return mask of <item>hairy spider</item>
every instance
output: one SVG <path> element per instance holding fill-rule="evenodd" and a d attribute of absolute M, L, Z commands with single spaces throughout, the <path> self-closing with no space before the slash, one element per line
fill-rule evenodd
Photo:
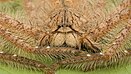
<path fill-rule="evenodd" d="M 24 18 L 24 22 L 22 24 L 22 20 L 17 20 L 12 18 L 5 14 L 1 13 L 0 16 L 0 35 L 3 39 L 3 43 L 1 39 L 1 46 L 4 49 L 1 49 L 0 56 L 1 61 L 11 63 L 20 64 L 29 68 L 35 68 L 43 71 L 48 74 L 54 74 L 57 69 L 61 68 L 65 68 L 78 69 L 84 71 L 93 70 L 99 68 L 109 67 L 113 65 L 121 65 L 126 63 L 130 64 L 131 49 L 130 51 L 131 45 L 130 46 L 131 36 L 131 11 L 130 7 L 131 3 L 130 0 L 123 0 L 112 3 L 107 0 L 94 0 L 96 1 L 90 0 L 36 0 L 38 1 L 32 0 L 25 0 L 24 7 L 27 16 Z M 49 63 L 42 61 L 47 58 L 51 58 L 53 60 Z M 14 46 L 12 50 L 8 49 L 10 44 Z M 25 55 L 29 53 L 31 55 Z M 31 25 L 24 25 L 29 24 Z M 110 0 L 113 1 L 115 0 Z"/>

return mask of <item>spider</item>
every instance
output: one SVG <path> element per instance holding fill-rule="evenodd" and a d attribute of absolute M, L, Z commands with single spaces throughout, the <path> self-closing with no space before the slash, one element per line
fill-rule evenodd
<path fill-rule="evenodd" d="M 17 63 L 30 68 L 35 68 L 41 70 L 45 73 L 50 74 L 54 74 L 57 69 L 62 68 L 67 68 L 77 69 L 79 65 L 79 70 L 86 71 L 92 70 L 100 68 L 109 67 L 113 65 L 121 64 L 122 66 L 123 62 L 130 63 L 131 49 L 130 51 L 131 22 L 130 17 L 131 19 L 131 12 L 130 7 L 131 3 L 130 0 L 121 0 L 120 3 L 114 2 L 115 8 L 109 9 L 105 7 L 109 4 L 108 1 L 100 0 L 92 1 L 94 0 L 39 0 L 35 1 L 25 0 L 25 10 L 28 16 L 24 19 L 27 20 L 28 18 L 29 22 L 28 23 L 17 20 L 5 14 L 1 13 L 0 16 L 0 36 L 6 41 L 14 45 L 17 49 L 18 50 L 11 50 L 1 49 L 0 56 L 1 61 Z M 50 64 L 42 61 L 48 57 L 52 59 L 53 60 Z M 31 54 L 31 56 L 25 56 L 25 54 L 23 53 Z M 31 25 L 26 25 L 26 24 L 30 24 Z M 31 58 L 34 57 L 36 58 Z"/>

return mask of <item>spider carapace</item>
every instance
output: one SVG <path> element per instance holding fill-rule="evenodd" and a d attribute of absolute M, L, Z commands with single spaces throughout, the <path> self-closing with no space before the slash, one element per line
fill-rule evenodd
<path fill-rule="evenodd" d="M 48 37 L 47 39 L 43 39 L 47 37 L 45 36 L 43 37 L 40 43 L 40 45 L 41 47 L 43 42 L 45 44 L 45 42 L 47 42 L 46 44 L 47 44 L 52 47 L 54 46 L 59 47 L 72 47 L 82 50 L 80 49 L 85 50 L 90 50 L 91 48 L 92 52 L 100 52 L 100 49 L 97 48 L 93 43 L 93 42 L 88 39 L 87 36 L 86 32 L 83 27 L 84 27 L 83 25 L 87 23 L 87 22 L 82 15 L 81 17 L 80 14 L 72 12 L 72 10 L 67 8 L 63 8 L 59 10 L 57 10 L 57 12 L 53 14 L 50 18 L 50 20 L 47 24 L 48 28 L 50 29 L 47 33 L 49 34 L 47 35 Z M 85 40 L 86 42 L 83 41 Z M 44 44 L 43 46 L 45 46 Z"/>

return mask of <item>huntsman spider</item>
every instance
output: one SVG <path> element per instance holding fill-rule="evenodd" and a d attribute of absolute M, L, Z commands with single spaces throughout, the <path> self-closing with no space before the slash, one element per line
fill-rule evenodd
<path fill-rule="evenodd" d="M 115 66 L 123 65 L 125 64 L 127 65 L 131 63 L 131 6 L 131 0 L 24 0 L 23 3 L 24 3 L 23 8 L 25 16 L 24 16 L 23 20 L 15 18 L 6 14 L 2 12 L 0 14 L 0 39 L 1 43 L 0 54 L 0 62 L 10 65 L 11 63 L 16 65 L 12 67 L 22 66 L 22 68 L 26 67 L 28 69 L 36 69 L 41 71 L 46 74 L 55 74 L 56 71 L 60 69 L 67 69 L 80 70 L 85 72 L 87 71 Z M 19 16 L 20 19 L 23 16 Z"/>

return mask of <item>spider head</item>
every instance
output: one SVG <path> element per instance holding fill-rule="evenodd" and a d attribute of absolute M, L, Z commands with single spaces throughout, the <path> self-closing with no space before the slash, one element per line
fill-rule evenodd
<path fill-rule="evenodd" d="M 46 44 L 52 47 L 72 47 L 78 49 L 84 49 L 82 48 L 89 49 L 91 47 L 93 47 L 94 49 L 94 47 L 90 42 L 89 40 L 83 41 L 85 37 L 83 36 L 85 33 L 86 32 L 81 29 L 83 26 L 86 20 L 78 14 L 73 12 L 69 9 L 61 9 L 55 13 L 55 10 L 52 16 L 51 15 L 50 20 L 48 24 L 46 25 L 48 25 L 49 33 L 49 37 L 46 39 L 48 44 Z M 88 44 L 90 45 L 87 45 Z"/>
<path fill-rule="evenodd" d="M 50 17 L 50 22 L 48 24 L 51 36 L 50 37 L 49 44 L 52 46 L 65 46 L 78 47 L 79 43 L 80 45 L 80 39 L 79 41 L 80 36 L 82 33 L 81 28 L 80 30 L 80 25 L 82 24 L 78 24 L 77 20 L 79 20 L 78 16 L 74 15 L 75 14 L 70 11 L 68 10 L 70 9 L 60 9 L 59 12 L 56 13 L 51 16 L 53 17 Z"/>

